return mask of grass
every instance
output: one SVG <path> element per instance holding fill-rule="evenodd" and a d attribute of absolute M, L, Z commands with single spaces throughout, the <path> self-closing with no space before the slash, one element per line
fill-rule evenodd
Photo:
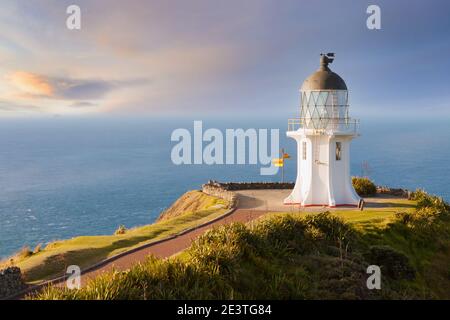
<path fill-rule="evenodd" d="M 417 270 L 417 276 L 414 282 L 409 283 L 410 287 L 424 294 L 430 294 L 435 297 L 449 299 L 450 294 L 450 207 L 439 197 L 430 196 L 421 190 L 417 190 L 414 195 L 417 205 L 417 209 L 413 211 L 399 211 L 396 215 L 395 223 L 390 224 L 388 229 L 376 229 L 364 234 L 363 243 L 376 245 L 380 244 L 387 245 L 405 254 L 409 259 L 414 269 Z"/>
<path fill-rule="evenodd" d="M 318 259 L 322 259 L 314 254 L 317 248 L 310 247 L 313 241 L 321 242 L 320 248 L 336 243 L 334 237 L 326 237 L 321 224 L 314 220 L 285 215 L 272 217 L 264 221 L 260 221 L 251 228 L 239 223 L 226 225 L 207 232 L 196 241 L 186 252 L 184 256 L 165 260 L 156 259 L 151 257 L 145 262 L 137 265 L 126 272 L 114 272 L 100 276 L 91 282 L 83 289 L 70 291 L 65 289 L 47 288 L 36 298 L 41 299 L 211 299 L 224 299 L 309 298 L 316 289 L 312 287 L 310 281 L 303 283 L 294 280 L 298 278 L 310 278 L 309 268 L 316 269 L 312 264 L 325 261 L 311 261 L 307 264 L 301 262 L 302 256 L 311 254 Z M 326 222 L 330 220 L 337 230 L 350 230 L 348 226 L 337 218 L 333 220 L 325 217 Z M 336 265 L 334 258 L 328 258 L 329 262 Z"/>
<path fill-rule="evenodd" d="M 13 264 L 21 268 L 27 282 L 33 283 L 63 275 L 67 266 L 74 264 L 79 266 L 83 269 L 107 258 L 141 245 L 164 238 L 213 219 L 226 212 L 227 203 L 221 199 L 204 194 L 198 191 L 190 191 L 189 193 L 196 201 L 195 207 L 196 211 L 179 212 L 178 216 L 152 224 L 121 231 L 120 234 L 96 236 L 81 236 L 67 240 L 56 241 L 48 244 L 45 248 L 33 253 L 27 248 L 27 255 L 23 254 L 24 250 L 12 258 Z M 7 259 L 3 264 L 9 264 L 11 259 Z"/>
<path fill-rule="evenodd" d="M 194 192 L 187 192 L 179 198 L 167 209 L 162 212 L 156 221 L 158 222 L 170 219 L 186 213 L 187 212 L 193 212 L 210 209 L 227 207 L 229 204 L 224 201 L 219 199 L 215 197 L 206 197 L 204 193 L 200 192 L 192 191 Z"/>
<path fill-rule="evenodd" d="M 357 228 L 368 230 L 385 226 L 395 219 L 396 213 L 401 211 L 406 212 L 412 212 L 415 210 L 417 202 L 413 200 L 391 197 L 393 198 L 381 198 L 374 197 L 376 200 L 377 207 L 366 207 L 362 212 L 359 209 L 349 210 L 336 209 L 330 212 L 330 214 L 342 218 L 343 220 L 352 224 Z M 294 213 L 292 212 L 277 212 L 266 215 L 262 219 L 276 215 L 288 213 Z M 312 212 L 299 211 L 299 213 L 304 214 L 306 213 L 311 215 L 318 214 L 324 211 L 310 211 Z"/>
<path fill-rule="evenodd" d="M 40 299 L 428 299 L 449 299 L 450 231 L 450 207 L 438 198 L 418 193 L 416 197 L 417 208 L 410 210 L 409 206 L 400 205 L 401 211 L 387 216 L 388 222 L 379 222 L 374 211 L 363 217 L 362 213 L 343 211 L 307 214 L 283 213 L 271 214 L 251 224 L 234 223 L 216 228 L 207 232 L 198 239 L 184 253 L 166 260 L 150 257 L 145 261 L 124 272 L 112 271 L 95 279 L 79 290 L 71 290 L 53 287 L 48 287 L 35 298 Z M 368 290 L 366 286 L 366 267 L 372 264 L 380 265 L 382 272 L 382 290 Z M 375 222 L 373 229 L 364 226 L 371 221 Z"/>
<path fill-rule="evenodd" d="M 366 208 L 362 211 L 356 210 L 332 210 L 331 215 L 337 216 L 354 226 L 356 230 L 361 232 L 361 242 L 367 247 L 375 245 L 386 245 L 405 254 L 411 263 L 414 269 L 419 271 L 414 282 L 410 283 L 411 288 L 424 291 L 424 287 L 433 287 L 433 292 L 439 297 L 449 297 L 450 287 L 450 247 L 448 239 L 450 238 L 450 225 L 446 221 L 433 237 L 422 230 L 409 228 L 398 221 L 398 214 L 413 214 L 424 207 L 435 207 L 428 199 L 443 200 L 429 195 L 419 190 L 416 194 L 417 200 L 397 198 L 382 200 L 383 208 Z M 438 272 L 432 272 L 428 270 L 435 270 Z M 275 213 L 279 215 L 284 213 Z"/>

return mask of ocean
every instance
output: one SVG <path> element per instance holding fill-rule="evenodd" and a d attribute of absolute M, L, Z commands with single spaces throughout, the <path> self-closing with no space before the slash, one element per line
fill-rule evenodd
<path fill-rule="evenodd" d="M 162 211 L 187 190 L 200 188 L 201 184 L 211 179 L 223 181 L 279 181 L 281 176 L 260 176 L 260 165 L 174 165 L 170 159 L 171 149 L 176 144 L 169 139 L 175 128 L 186 128 L 192 132 L 194 119 L 102 118 L 82 118 L 70 119 L 57 117 L 49 119 L 0 119 L 0 257 L 7 257 L 25 245 L 33 247 L 38 244 L 81 235 L 111 234 L 122 224 L 129 227 L 152 223 Z M 377 184 L 412 189 L 421 188 L 450 200 L 449 184 L 450 180 L 450 127 L 447 120 L 395 121 L 375 120 L 367 121 L 362 119 L 361 136 L 352 143 L 351 156 L 351 170 L 353 175 L 368 174 Z M 293 156 L 287 163 L 285 170 L 286 180 L 293 180 L 295 176 L 295 141 L 285 138 L 287 119 L 211 119 L 203 120 L 203 128 L 280 128 L 281 145 Z"/>

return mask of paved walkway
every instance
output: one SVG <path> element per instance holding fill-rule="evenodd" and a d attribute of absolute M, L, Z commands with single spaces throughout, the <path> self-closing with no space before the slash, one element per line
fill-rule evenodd
<path fill-rule="evenodd" d="M 182 251 L 189 247 L 193 241 L 206 231 L 216 226 L 227 224 L 234 222 L 248 222 L 266 213 L 266 211 L 259 210 L 237 209 L 229 215 L 210 224 L 196 229 L 172 239 L 155 244 L 128 254 L 108 263 L 107 264 L 96 269 L 82 274 L 81 285 L 83 286 L 86 282 L 104 272 L 111 271 L 112 269 L 119 270 L 128 270 L 132 265 L 145 260 L 147 256 L 151 254 L 160 258 L 166 258 Z"/>
<path fill-rule="evenodd" d="M 284 205 L 283 200 L 288 197 L 292 190 L 284 189 L 276 190 L 278 189 L 269 190 L 247 190 L 237 191 L 239 198 L 239 208 L 242 209 L 261 210 L 275 212 L 314 212 L 327 210 L 331 211 L 338 210 L 358 210 L 352 206 L 345 206 L 336 208 L 320 207 L 311 207 L 305 208 L 298 205 Z M 365 208 L 373 208 L 394 206 L 398 206 L 398 203 L 391 203 L 390 199 L 398 199 L 398 197 L 387 195 L 379 195 L 375 197 L 368 197 L 364 198 L 365 202 Z"/>

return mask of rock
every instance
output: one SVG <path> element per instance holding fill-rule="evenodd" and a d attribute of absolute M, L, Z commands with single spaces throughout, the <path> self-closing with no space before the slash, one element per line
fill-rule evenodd
<path fill-rule="evenodd" d="M 3 299 L 18 293 L 26 288 L 26 285 L 23 280 L 20 268 L 12 266 L 2 270 L 0 270 L 0 299 Z"/>

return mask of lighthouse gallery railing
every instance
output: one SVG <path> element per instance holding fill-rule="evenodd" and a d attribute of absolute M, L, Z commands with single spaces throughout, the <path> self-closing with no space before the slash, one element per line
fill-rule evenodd
<path fill-rule="evenodd" d="M 346 132 L 357 133 L 359 128 L 359 120 L 355 119 L 347 118 L 341 119 L 343 118 L 295 118 L 291 119 L 288 119 L 288 131 L 295 131 L 299 129 L 308 129 L 323 130 L 342 131 Z"/>

